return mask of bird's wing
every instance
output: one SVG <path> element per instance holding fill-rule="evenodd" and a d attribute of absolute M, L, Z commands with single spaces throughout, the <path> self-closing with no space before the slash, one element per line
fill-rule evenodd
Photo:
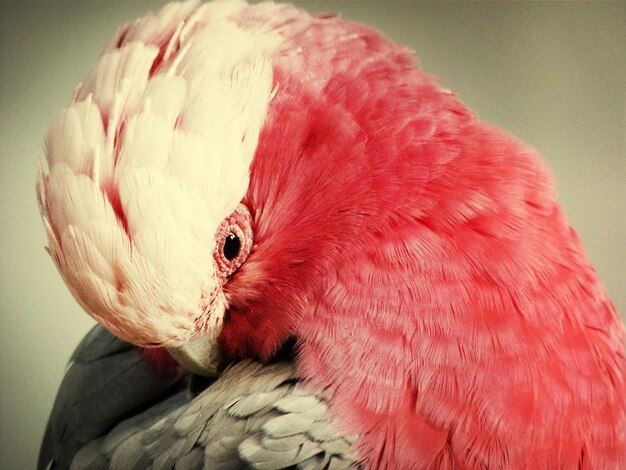
<path fill-rule="evenodd" d="M 174 393 L 180 378 L 163 376 L 155 373 L 142 358 L 139 350 L 117 338 L 100 326 L 96 326 L 84 338 L 71 357 L 66 373 L 59 390 L 46 428 L 39 455 L 38 468 L 68 468 L 77 451 L 89 443 L 110 431 L 117 423 Z"/>
<path fill-rule="evenodd" d="M 258 432 L 242 441 L 238 448 L 239 455 L 255 469 L 272 469 L 287 468 L 296 464 L 297 468 L 309 470 L 318 469 L 344 469 L 357 467 L 355 456 L 349 448 L 355 439 L 341 435 L 328 419 L 326 405 L 317 397 L 295 386 L 289 393 L 273 404 Z"/>
<path fill-rule="evenodd" d="M 348 468 L 354 465 L 354 457 L 349 450 L 352 440 L 341 436 L 328 420 L 326 405 L 315 396 L 298 387 L 293 364 L 286 363 L 264 366 L 254 362 L 241 362 L 227 369 L 222 376 L 190 402 L 182 392 L 119 424 L 107 435 L 91 443 L 77 454 L 72 465 L 76 469 L 89 468 L 138 469 L 151 468 L 200 469 L 232 469 L 243 468 L 274 469 L 295 467 L 307 469 Z"/>

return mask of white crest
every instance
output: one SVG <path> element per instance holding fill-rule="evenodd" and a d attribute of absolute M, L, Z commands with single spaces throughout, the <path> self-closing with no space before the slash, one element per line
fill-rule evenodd
<path fill-rule="evenodd" d="M 170 5 L 122 28 L 76 94 L 73 102 L 54 119 L 45 141 L 49 175 L 40 174 L 38 190 L 42 215 L 48 232 L 50 253 L 71 291 L 87 312 L 121 337 L 141 345 L 177 346 L 189 339 L 199 315 L 206 309 L 205 301 L 219 304 L 212 313 L 220 323 L 225 303 L 215 276 L 213 259 L 214 235 L 221 221 L 235 209 L 247 191 L 250 166 L 272 93 L 272 53 L 282 40 L 276 32 L 238 25 L 232 18 L 248 6 L 243 2 L 219 2 L 201 5 L 191 2 Z"/>

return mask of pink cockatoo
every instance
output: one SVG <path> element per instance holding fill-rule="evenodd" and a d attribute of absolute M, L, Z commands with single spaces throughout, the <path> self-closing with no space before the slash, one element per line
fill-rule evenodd
<path fill-rule="evenodd" d="M 556 200 L 552 176 L 536 152 L 502 130 L 481 121 L 451 93 L 417 68 L 414 54 L 365 26 L 330 16 L 313 17 L 287 4 L 201 3 L 172 4 L 120 29 L 70 103 L 54 120 L 45 143 L 49 173 L 40 172 L 38 192 L 52 258 L 76 299 L 100 324 L 124 340 L 144 348 L 164 348 L 188 370 L 215 376 L 224 363 L 250 357 L 268 363 L 290 338 L 295 338 L 297 378 L 327 403 L 329 418 L 342 433 L 354 436 L 353 452 L 364 467 L 380 469 L 457 468 L 524 468 L 613 469 L 626 467 L 626 367 L 623 325 Z"/>

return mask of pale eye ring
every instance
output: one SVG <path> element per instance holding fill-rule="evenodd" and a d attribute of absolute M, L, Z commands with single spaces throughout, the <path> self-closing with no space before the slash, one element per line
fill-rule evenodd
<path fill-rule="evenodd" d="M 247 208 L 241 203 L 234 212 L 222 222 L 216 234 L 216 244 L 214 256 L 217 266 L 217 275 L 225 282 L 230 275 L 239 268 L 246 259 L 251 249 L 253 241 L 253 236 L 251 224 L 252 222 L 251 216 Z"/>

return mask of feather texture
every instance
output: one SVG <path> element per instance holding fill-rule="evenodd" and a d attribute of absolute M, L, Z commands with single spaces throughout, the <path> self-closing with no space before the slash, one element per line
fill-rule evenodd
<path fill-rule="evenodd" d="M 615 468 L 626 465 L 626 367 L 623 326 L 556 200 L 552 175 L 536 152 L 505 132 L 480 121 L 453 95 L 417 69 L 413 55 L 367 27 L 333 18 L 293 15 L 282 31 L 288 39 L 275 63 L 275 79 L 281 86 L 271 105 L 251 169 L 251 181 L 244 203 L 255 210 L 256 249 L 228 287 L 232 305 L 221 338 L 229 355 L 270 357 L 285 338 L 292 335 L 299 339 L 298 371 L 312 389 L 324 390 L 342 430 L 358 431 L 357 452 L 371 468 Z"/>
<path fill-rule="evenodd" d="M 285 363 L 264 367 L 257 363 L 247 361 L 234 365 L 199 395 L 191 398 L 180 386 L 180 375 L 168 380 L 150 371 L 135 348 L 117 339 L 100 327 L 95 327 L 77 349 L 57 398 L 40 456 L 39 468 L 46 468 L 51 461 L 54 468 L 91 469 L 188 469 L 253 468 L 257 469 L 306 468 L 348 468 L 356 462 L 349 448 L 354 439 L 340 435 L 329 421 L 326 405 L 316 396 L 298 386 L 293 364 Z M 301 426 L 304 421 L 317 426 Z"/>
<path fill-rule="evenodd" d="M 272 70 L 266 55 L 279 43 L 275 32 L 242 27 L 228 18 L 246 7 L 243 2 L 220 2 L 204 5 L 192 2 L 171 6 L 123 28 L 114 42 L 107 48 L 70 105 L 56 116 L 45 139 L 49 173 L 40 177 L 38 188 L 41 212 L 47 223 L 50 252 L 71 291 L 87 312 L 122 338 L 146 346 L 178 346 L 197 334 L 197 323 L 207 324 L 205 299 L 212 299 L 211 324 L 222 323 L 225 305 L 213 263 L 214 235 L 222 220 L 236 209 L 248 186 L 248 172 L 271 94 Z M 222 45 L 229 43 L 235 46 L 227 52 Z"/>
<path fill-rule="evenodd" d="M 81 305 L 111 331 L 138 344 L 178 346 L 198 334 L 196 324 L 210 325 L 227 359 L 271 359 L 290 338 L 297 338 L 296 374 L 310 395 L 327 404 L 334 427 L 357 438 L 351 449 L 368 468 L 618 468 L 626 466 L 626 358 L 623 325 L 557 202 L 552 175 L 536 152 L 505 132 L 479 120 L 458 98 L 420 70 L 412 53 L 369 28 L 331 16 L 313 17 L 288 5 L 218 2 L 173 4 L 120 30 L 68 109 L 54 121 L 48 140 L 49 175 L 39 175 L 39 199 L 52 257 Z M 222 467 L 232 464 L 235 453 L 265 469 L 287 464 L 343 466 L 341 457 L 313 453 L 328 429 L 320 407 L 278 397 L 274 374 L 265 371 L 254 379 L 267 382 L 259 390 L 215 409 L 237 379 L 226 375 L 206 408 L 196 404 L 141 429 L 105 459 L 112 465 L 171 467 L 180 457 L 187 467 L 208 462 L 194 446 L 203 441 Z M 255 240 L 247 259 L 223 284 L 217 281 L 212 253 L 216 228 L 241 201 L 250 211 Z M 232 420 L 233 428 L 220 433 L 203 425 L 210 416 L 218 422 Z M 333 450 L 342 451 L 344 443 L 331 440 Z"/>
<path fill-rule="evenodd" d="M 53 468 L 69 468 L 77 451 L 87 444 L 105 434 L 120 421 L 139 412 L 150 402 L 162 400 L 175 393 L 180 376 L 166 376 L 155 374 L 142 358 L 138 350 L 130 345 L 121 341 L 97 325 L 82 341 L 72 356 L 52 410 L 41 447 L 38 463 L 38 469 L 46 469 L 50 463 L 54 462 Z M 94 468 L 86 464 L 86 468 Z"/>

